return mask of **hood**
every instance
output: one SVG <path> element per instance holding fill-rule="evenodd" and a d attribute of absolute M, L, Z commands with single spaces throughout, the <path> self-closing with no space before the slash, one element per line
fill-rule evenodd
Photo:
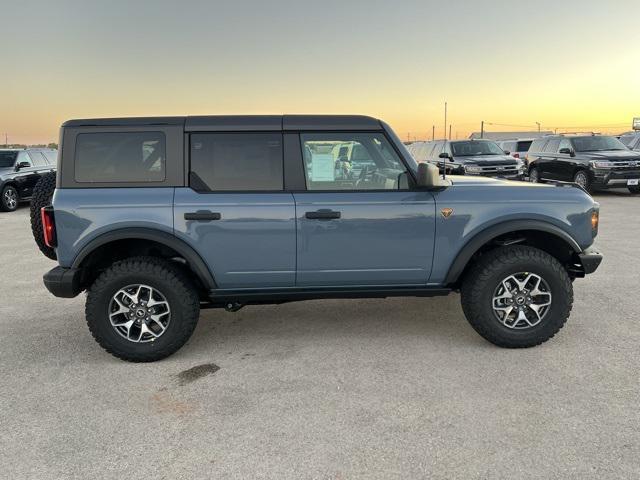
<path fill-rule="evenodd" d="M 16 173 L 14 167 L 0 167 L 0 177 L 2 177 L 8 174 Z"/>
<path fill-rule="evenodd" d="M 557 185 L 553 184 L 532 183 L 528 182 L 507 180 L 498 178 L 470 175 L 447 175 L 447 179 L 451 180 L 452 184 L 464 186 L 468 185 L 479 186 L 509 186 L 521 188 L 529 188 L 533 189 L 538 188 L 553 188 Z"/>
<path fill-rule="evenodd" d="M 614 150 L 610 151 L 588 152 L 577 152 L 578 155 L 583 155 L 593 160 L 627 161 L 632 160 L 640 161 L 640 153 L 634 151 L 628 150 Z"/>
<path fill-rule="evenodd" d="M 492 165 L 513 165 L 517 163 L 517 159 L 509 155 L 480 155 L 476 156 L 458 156 L 454 157 L 454 162 L 462 164 L 473 163 L 473 164 Z"/>

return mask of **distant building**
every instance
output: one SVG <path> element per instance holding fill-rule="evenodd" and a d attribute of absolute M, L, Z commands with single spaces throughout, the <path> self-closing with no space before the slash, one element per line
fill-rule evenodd
<path fill-rule="evenodd" d="M 527 131 L 505 132 L 484 132 L 482 138 L 497 141 L 505 140 L 522 139 L 532 139 L 547 135 L 553 134 L 553 131 L 539 131 Z M 477 139 L 481 138 L 481 132 L 473 132 L 469 137 L 469 139 Z"/>

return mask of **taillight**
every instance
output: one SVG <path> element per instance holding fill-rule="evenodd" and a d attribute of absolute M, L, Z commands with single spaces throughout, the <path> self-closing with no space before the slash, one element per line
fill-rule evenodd
<path fill-rule="evenodd" d="M 521 158 L 520 157 L 519 153 L 513 153 L 512 156 L 517 159 Z"/>
<path fill-rule="evenodd" d="M 41 219 L 43 230 L 44 241 L 47 246 L 51 248 L 55 248 L 57 244 L 55 226 L 54 211 L 52 206 L 41 207 Z"/>

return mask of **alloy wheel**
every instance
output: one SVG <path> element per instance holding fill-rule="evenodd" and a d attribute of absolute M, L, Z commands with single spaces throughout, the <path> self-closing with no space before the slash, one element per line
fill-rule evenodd
<path fill-rule="evenodd" d="M 17 192 L 12 188 L 7 188 L 4 194 L 4 201 L 6 206 L 11 210 L 15 209 L 17 207 L 17 203 L 18 199 L 17 196 Z"/>
<path fill-rule="evenodd" d="M 548 313 L 552 302 L 552 295 L 548 284 L 541 276 L 528 272 L 521 272 L 510 275 L 502 280 L 496 288 L 492 300 L 492 306 L 494 315 L 499 322 L 509 329 L 525 329 L 533 327 L 540 323 Z"/>
<path fill-rule="evenodd" d="M 165 333 L 171 318 L 171 310 L 165 296 L 157 289 L 147 285 L 139 284 L 125 286 L 112 296 L 108 309 L 108 314 L 111 325 L 120 336 L 134 343 L 142 343 L 154 341 Z"/>

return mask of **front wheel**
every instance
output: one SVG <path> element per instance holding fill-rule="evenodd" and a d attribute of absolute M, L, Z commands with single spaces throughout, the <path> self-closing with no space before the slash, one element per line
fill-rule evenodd
<path fill-rule="evenodd" d="M 134 362 L 149 362 L 162 359 L 174 353 L 186 343 L 195 329 L 199 315 L 199 297 L 193 284 L 178 266 L 166 260 L 152 257 L 136 257 L 117 262 L 100 274 L 88 291 L 86 306 L 86 318 L 90 331 L 96 340 L 106 351 L 123 360 Z"/>
<path fill-rule="evenodd" d="M 19 196 L 17 191 L 14 186 L 8 185 L 3 188 L 1 193 L 0 204 L 0 210 L 8 212 L 15 211 L 17 208 L 19 200 Z"/>
<path fill-rule="evenodd" d="M 574 183 L 578 184 L 582 188 L 589 193 L 592 193 L 592 188 L 588 173 L 584 170 L 580 170 L 575 174 L 574 179 Z"/>
<path fill-rule="evenodd" d="M 522 348 L 536 346 L 553 337 L 564 325 L 571 311 L 573 299 L 573 289 L 571 281 L 565 269 L 555 258 L 545 252 L 533 247 L 523 246 L 510 246 L 496 249 L 482 256 L 466 275 L 461 290 L 461 300 L 464 313 L 471 326 L 484 338 L 497 346 L 509 348 Z"/>
<path fill-rule="evenodd" d="M 539 183 L 541 182 L 540 177 L 539 170 L 536 168 L 532 168 L 529 173 L 529 181 L 532 183 Z"/>

